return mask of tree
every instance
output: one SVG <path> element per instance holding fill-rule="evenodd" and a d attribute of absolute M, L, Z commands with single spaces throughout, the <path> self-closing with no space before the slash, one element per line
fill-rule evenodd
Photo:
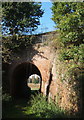
<path fill-rule="evenodd" d="M 39 83 L 39 79 L 34 78 L 34 82 L 32 83 L 37 84 Z"/>
<path fill-rule="evenodd" d="M 65 2 L 61 3 L 63 2 L 59 3 L 61 2 L 55 2 L 57 3 L 53 3 L 52 12 L 53 10 L 53 18 L 52 18 L 57 25 L 57 26 L 60 30 L 61 34 L 61 39 L 64 44 L 66 44 L 72 42 L 78 45 L 79 44 L 83 42 L 84 38 L 84 18 L 83 20 L 84 16 L 84 3 L 70 3 L 66 2 L 68 3 Z"/>
<path fill-rule="evenodd" d="M 32 44 L 32 41 L 31 36 L 23 36 L 23 37 L 21 36 L 25 33 L 24 32 L 28 33 L 33 31 L 38 28 L 38 25 L 40 25 L 40 21 L 39 20 L 41 16 L 42 18 L 43 13 L 44 13 L 42 9 L 41 8 L 41 3 L 33 2 L 2 2 L 2 31 L 3 35 L 5 33 L 8 35 L 13 35 L 11 36 L 4 36 L 2 37 L 3 41 L 2 52 L 2 58 L 3 62 L 8 62 L 8 64 L 11 60 L 11 55 L 15 53 L 16 52 L 23 50 L 21 49 L 25 49 L 29 46 L 28 45 Z"/>
<path fill-rule="evenodd" d="M 66 56 L 68 56 L 64 58 L 71 59 L 75 59 L 75 58 L 81 61 L 82 59 L 83 61 L 83 52 L 82 48 L 84 48 L 84 43 L 83 45 L 84 41 L 84 3 L 80 2 L 76 3 L 78 2 L 54 2 L 53 5 L 52 9 L 53 15 L 52 20 L 57 24 L 56 28 L 57 27 L 60 34 L 60 44 L 61 42 L 63 46 L 66 47 L 64 51 L 62 49 L 63 57 Z M 73 54 L 72 56 L 72 52 L 73 50 Z"/>
<path fill-rule="evenodd" d="M 3 33 L 6 32 L 8 34 L 23 34 L 23 32 L 30 32 L 35 30 L 35 28 L 36 30 L 39 24 L 40 26 L 40 23 L 39 18 L 42 17 L 43 13 L 43 10 L 41 8 L 41 3 L 33 2 L 3 2 L 2 5 L 2 23 Z"/>

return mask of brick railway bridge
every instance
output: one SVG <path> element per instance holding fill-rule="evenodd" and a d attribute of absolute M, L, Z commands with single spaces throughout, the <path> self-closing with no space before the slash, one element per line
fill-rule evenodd
<path fill-rule="evenodd" d="M 51 81 L 53 80 L 53 76 L 54 76 L 52 72 L 53 70 L 52 64 L 54 61 L 54 53 L 52 49 L 47 45 L 44 45 L 44 44 L 47 40 L 51 40 L 56 36 L 56 32 L 49 32 L 51 33 L 46 33 L 38 35 L 35 36 L 39 39 L 36 39 L 35 42 L 36 42 L 33 46 L 29 46 L 24 52 L 22 49 L 21 53 L 13 54 L 12 57 L 12 62 L 9 69 L 10 86 L 10 92 L 12 96 L 16 96 L 27 95 L 28 89 L 29 89 L 27 85 L 27 79 L 28 79 L 30 75 L 35 74 L 39 75 L 41 77 L 40 92 L 44 93 L 43 94 L 48 96 L 48 95 L 52 97 L 52 93 L 51 95 L 50 90 Z"/>
<path fill-rule="evenodd" d="M 51 33 L 46 33 L 38 35 L 35 35 L 35 44 L 32 46 L 28 46 L 28 48 L 24 50 L 24 49 L 20 52 L 12 55 L 11 60 L 12 58 L 12 61 L 9 66 L 8 71 L 6 71 L 6 73 L 9 72 L 9 76 L 8 80 L 10 81 L 10 87 L 9 85 L 11 95 L 14 96 L 23 96 L 21 97 L 29 96 L 30 91 L 31 92 L 27 84 L 27 81 L 30 75 L 31 76 L 32 74 L 36 74 L 40 76 L 41 80 L 40 88 L 40 92 L 44 94 L 43 95 L 47 96 L 48 98 L 48 100 L 50 100 L 49 98 L 51 98 L 59 104 L 60 106 L 68 111 L 70 110 L 74 112 L 79 110 L 77 102 L 72 102 L 72 98 L 69 96 L 74 93 L 73 99 L 74 98 L 76 97 L 76 92 L 74 91 L 72 92 L 71 86 L 66 82 L 68 81 L 61 81 L 60 77 L 62 78 L 65 74 L 67 70 L 66 69 L 61 70 L 60 76 L 58 73 L 59 73 L 58 66 L 58 64 L 60 68 L 60 62 L 57 61 L 58 53 L 57 53 L 53 51 L 55 50 L 51 49 L 50 44 L 52 44 L 52 39 L 56 38 L 58 34 L 55 32 L 49 32 Z M 75 83 L 74 80 L 73 82 Z M 48 41 L 49 39 L 49 43 Z M 3 86 L 4 88 L 4 85 Z"/>

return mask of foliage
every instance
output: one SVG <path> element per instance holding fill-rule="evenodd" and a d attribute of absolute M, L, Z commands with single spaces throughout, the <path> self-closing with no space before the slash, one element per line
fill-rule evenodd
<path fill-rule="evenodd" d="M 83 51 L 84 49 L 84 44 L 80 44 L 79 46 L 72 46 L 70 47 L 69 45 L 69 48 L 65 48 L 61 50 L 60 59 L 63 60 L 71 60 L 71 59 L 75 61 L 73 62 L 79 63 L 77 62 L 83 63 L 84 57 Z"/>
<path fill-rule="evenodd" d="M 84 16 L 84 3 L 78 3 L 80 2 L 76 3 L 72 2 L 74 3 L 66 2 L 54 2 L 53 5 L 52 9 L 53 13 L 53 17 L 52 20 L 57 24 L 56 28 L 57 27 L 60 34 L 60 37 L 59 42 L 62 46 L 60 47 L 62 48 L 61 51 L 61 56 L 62 60 L 69 60 L 74 59 L 72 60 L 77 60 L 77 62 L 83 62 L 83 53 L 84 43 L 83 45 L 84 39 L 84 18 L 83 20 Z"/>
<path fill-rule="evenodd" d="M 2 101 L 2 107 L 3 105 L 2 113 L 2 117 L 3 119 L 6 118 L 4 119 L 9 118 L 16 118 L 14 119 L 19 118 L 23 118 L 28 117 L 24 114 L 26 113 L 23 113 L 25 106 L 27 106 L 27 100 L 25 99 L 17 99 L 13 98 L 8 94 L 3 94 L 2 97 L 3 98 Z"/>
<path fill-rule="evenodd" d="M 60 53 L 59 50 L 56 51 L 59 52 L 59 56 L 57 52 L 56 56 L 56 64 L 55 62 L 56 66 L 57 70 L 56 69 L 57 83 L 57 87 L 56 98 L 56 102 L 58 102 L 59 106 L 61 103 L 61 107 L 65 108 L 70 114 L 72 118 L 72 114 L 73 115 L 76 117 L 81 117 L 82 103 L 82 96 L 81 96 L 83 93 L 83 85 L 84 71 L 83 64 L 79 65 L 81 64 L 75 64 L 75 60 L 71 59 L 73 60 L 61 60 L 60 62 L 59 57 Z M 66 104 L 66 106 L 63 102 L 63 101 L 67 101 L 65 102 Z M 66 51 L 68 49 L 65 49 L 65 53 Z"/>
<path fill-rule="evenodd" d="M 41 8 L 41 4 L 36 2 L 3 2 L 2 5 L 2 22 L 3 34 L 4 32 L 4 31 L 8 33 L 6 34 L 14 34 L 18 33 L 19 34 L 23 34 L 23 32 L 31 32 L 35 30 L 38 26 L 40 24 L 39 20 L 40 16 L 41 18 L 43 14 L 43 10 Z"/>
<path fill-rule="evenodd" d="M 25 50 L 31 45 L 32 46 L 35 42 L 36 36 L 32 35 L 24 36 L 18 35 L 14 35 L 12 36 L 5 36 L 7 37 L 3 36 L 2 37 L 3 42 L 2 45 L 2 51 L 3 49 L 2 54 L 2 60 L 5 62 L 9 62 L 11 59 L 11 54 L 18 52 L 20 52 L 20 50 L 25 49 Z"/>
<path fill-rule="evenodd" d="M 8 94 L 6 93 L 2 95 L 2 100 L 5 102 L 13 100 L 12 99 L 12 97 Z"/>
<path fill-rule="evenodd" d="M 32 105 L 31 110 L 34 115 L 35 113 L 37 117 L 44 118 L 54 118 L 61 117 L 65 117 L 65 115 L 63 109 L 62 111 L 60 107 L 59 109 L 59 106 L 54 104 L 52 100 L 51 101 L 49 104 L 46 100 L 46 96 L 45 98 L 42 94 L 36 94 L 36 96 L 32 96 L 31 105 L 31 107 Z"/>
<path fill-rule="evenodd" d="M 3 45 L 2 48 L 3 52 L 2 50 L 2 61 L 4 62 L 8 62 L 10 60 L 11 52 L 10 50 Z"/>
<path fill-rule="evenodd" d="M 43 10 L 41 9 L 41 5 L 40 3 L 32 2 L 3 2 L 2 5 L 2 33 L 4 34 L 6 33 L 11 35 L 13 36 L 8 36 L 6 37 L 2 36 L 3 43 L 2 44 L 2 60 L 5 62 L 9 62 L 11 59 L 11 54 L 14 54 L 14 52 L 17 52 L 21 50 L 22 49 L 26 48 L 30 45 L 31 45 L 35 42 L 34 39 L 35 41 L 35 36 L 20 36 L 26 32 L 28 32 L 28 33 L 33 31 L 37 28 L 40 23 L 39 18 L 42 17 L 43 13 Z"/>
<path fill-rule="evenodd" d="M 32 83 L 38 84 L 39 82 L 39 80 L 38 79 L 34 79 L 34 82 Z"/>
<path fill-rule="evenodd" d="M 3 112 L 2 117 L 5 118 L 33 118 L 31 119 L 36 118 L 51 118 L 60 117 L 64 117 L 64 111 L 60 110 L 60 108 L 59 108 L 56 106 L 55 106 L 53 102 L 51 103 L 49 103 L 47 102 L 45 97 L 44 97 L 40 94 L 33 95 L 31 99 L 30 100 L 29 102 L 28 99 L 16 99 L 12 98 L 9 94 L 3 94 Z"/>

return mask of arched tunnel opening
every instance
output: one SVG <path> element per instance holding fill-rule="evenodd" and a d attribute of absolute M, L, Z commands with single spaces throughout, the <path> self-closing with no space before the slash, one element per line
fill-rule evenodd
<path fill-rule="evenodd" d="M 39 92 L 41 89 L 41 83 L 42 79 L 41 74 L 38 68 L 37 69 L 37 65 L 36 67 L 33 63 L 27 62 L 23 62 L 25 63 L 22 63 L 16 66 L 14 70 L 13 71 L 11 81 L 11 90 L 10 88 L 11 92 L 11 95 L 15 97 L 29 97 L 31 93 L 31 89 L 29 85 L 28 87 L 28 80 L 30 77 L 30 76 L 35 74 L 41 77 L 40 78 L 41 80 L 40 81 L 40 85 Z"/>

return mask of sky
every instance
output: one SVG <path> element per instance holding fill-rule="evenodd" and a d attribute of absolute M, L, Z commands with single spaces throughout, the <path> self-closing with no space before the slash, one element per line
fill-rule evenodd
<path fill-rule="evenodd" d="M 34 33 L 36 34 L 41 33 L 48 32 L 56 30 L 55 26 L 57 25 L 53 22 L 55 21 L 52 21 L 51 17 L 52 19 L 52 10 L 50 9 L 52 6 L 52 2 L 42 2 L 42 7 L 40 7 L 44 10 L 44 14 L 43 15 L 40 19 L 40 24 L 42 24 L 38 26 L 38 28 Z"/>
<path fill-rule="evenodd" d="M 44 13 L 43 16 L 40 18 L 40 25 L 38 26 L 38 29 L 36 31 L 32 32 L 32 34 L 40 34 L 40 33 L 51 32 L 51 31 L 55 31 L 57 29 L 55 28 L 56 25 L 53 20 L 51 19 L 52 18 L 52 10 L 51 10 L 51 7 L 52 7 L 52 2 L 48 0 L 48 2 L 41 2 L 42 4 L 41 9 L 44 10 Z M 25 35 L 29 33 L 24 33 Z M 45 1 L 45 0 L 42 0 Z M 47 0 L 46 1 L 47 1 Z"/>

